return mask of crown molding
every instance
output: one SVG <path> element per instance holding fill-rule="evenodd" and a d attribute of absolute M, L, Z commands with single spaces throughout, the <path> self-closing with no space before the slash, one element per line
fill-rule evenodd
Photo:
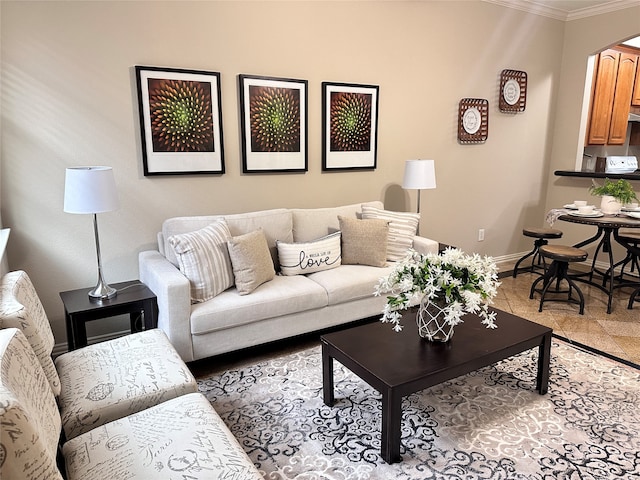
<path fill-rule="evenodd" d="M 495 4 L 510 8 L 559 20 L 568 21 L 599 15 L 636 6 L 640 6 L 640 0 L 612 0 L 596 6 L 569 11 L 551 6 L 547 3 L 541 3 L 534 0 L 480 0 L 484 2 Z"/>

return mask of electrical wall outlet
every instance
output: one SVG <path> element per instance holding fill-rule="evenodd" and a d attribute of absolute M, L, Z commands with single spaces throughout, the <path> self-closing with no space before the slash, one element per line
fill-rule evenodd
<path fill-rule="evenodd" d="M 478 241 L 484 241 L 485 235 L 485 230 L 483 229 L 479 229 L 478 232 Z"/>

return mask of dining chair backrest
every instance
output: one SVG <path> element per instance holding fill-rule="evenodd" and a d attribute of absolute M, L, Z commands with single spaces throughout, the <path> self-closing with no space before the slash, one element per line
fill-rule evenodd
<path fill-rule="evenodd" d="M 48 381 L 28 341 L 18 328 L 0 329 L 0 454 L 0 478 L 28 480 L 42 479 L 63 480 L 56 462 L 61 429 L 61 421 L 56 402 Z"/>
<path fill-rule="evenodd" d="M 49 381 L 50 386 L 55 396 L 60 395 L 60 380 L 51 356 L 55 341 L 47 316 L 33 284 L 25 271 L 13 271 L 4 275 L 0 281 L 0 329 L 9 328 L 16 328 L 20 329 L 29 342 L 41 365 Z"/>

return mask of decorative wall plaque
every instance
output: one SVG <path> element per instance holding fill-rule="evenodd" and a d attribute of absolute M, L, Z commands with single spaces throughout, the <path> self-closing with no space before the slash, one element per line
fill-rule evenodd
<path fill-rule="evenodd" d="M 488 136 L 488 100 L 484 99 L 470 98 L 464 98 L 459 102 L 458 121 L 458 141 L 463 144 L 484 143 Z"/>
<path fill-rule="evenodd" d="M 500 80 L 499 111 L 509 113 L 515 113 L 524 111 L 526 106 L 527 76 L 526 72 L 522 71 L 504 69 L 501 73 Z"/>

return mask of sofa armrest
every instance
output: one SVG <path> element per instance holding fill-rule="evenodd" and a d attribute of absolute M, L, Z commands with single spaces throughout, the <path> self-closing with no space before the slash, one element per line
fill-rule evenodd
<path fill-rule="evenodd" d="M 432 253 L 437 254 L 439 253 L 439 242 L 419 236 L 413 236 L 413 244 L 412 248 L 419 253 L 424 254 Z"/>
<path fill-rule="evenodd" d="M 188 280 L 179 270 L 157 251 L 144 251 L 139 253 L 139 273 L 140 279 L 157 296 L 158 310 L 158 327 L 166 333 L 174 347 L 185 362 L 194 361 L 191 335 L 190 320 L 191 309 L 190 294 L 190 285 Z"/>

